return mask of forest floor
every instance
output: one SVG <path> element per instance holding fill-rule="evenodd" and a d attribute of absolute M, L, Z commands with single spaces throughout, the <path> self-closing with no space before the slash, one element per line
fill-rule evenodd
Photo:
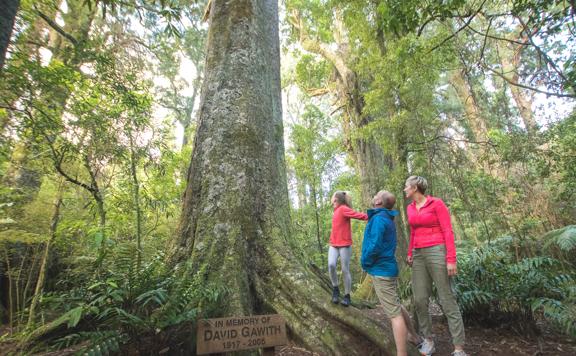
<path fill-rule="evenodd" d="M 466 352 L 472 356 L 505 356 L 526 355 L 530 356 L 551 355 L 576 355 L 576 340 L 558 334 L 551 330 L 544 329 L 539 337 L 526 337 L 511 328 L 489 328 L 477 325 L 466 325 Z M 432 311 L 433 317 L 433 328 L 437 349 L 434 355 L 441 356 L 449 356 L 453 350 L 447 323 L 441 312 Z M 282 347 L 276 347 L 275 356 L 318 356 L 322 355 L 307 350 L 294 344 L 290 344 Z M 390 323 L 380 308 L 364 309 L 364 313 L 369 317 L 385 324 Z M 42 354 L 42 356 L 71 355 L 82 349 L 78 347 Z M 0 356 L 13 352 L 16 345 L 8 343 L 0 343 Z"/>
<path fill-rule="evenodd" d="M 525 337 L 510 328 L 491 328 L 475 325 L 467 325 L 466 330 L 466 352 L 472 356 L 506 356 L 525 355 L 532 356 L 549 355 L 553 356 L 576 355 L 576 341 L 556 334 L 550 330 L 544 330 L 539 337 Z M 434 355 L 441 356 L 449 356 L 453 350 L 451 339 L 446 320 L 440 313 L 433 316 L 433 331 L 435 335 L 436 351 Z M 277 349 L 275 355 L 286 356 L 320 355 L 293 345 L 288 345 Z M 366 309 L 365 313 L 370 317 L 384 323 L 389 323 L 381 308 Z"/>

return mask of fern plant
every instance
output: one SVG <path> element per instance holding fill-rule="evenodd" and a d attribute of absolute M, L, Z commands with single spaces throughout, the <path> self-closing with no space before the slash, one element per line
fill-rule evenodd
<path fill-rule="evenodd" d="M 522 244 L 533 244 L 534 241 L 520 241 L 508 236 L 491 241 L 475 248 L 464 248 L 459 250 L 459 273 L 456 288 L 459 302 L 465 317 L 489 324 L 504 324 L 514 320 L 519 327 L 525 327 L 527 331 L 538 332 L 536 320 L 543 319 L 556 326 L 568 335 L 576 335 L 576 309 L 575 286 L 576 274 L 573 267 L 554 257 L 544 254 L 533 256 L 520 255 L 516 252 L 526 250 Z"/>
<path fill-rule="evenodd" d="M 219 301 L 225 294 L 226 290 L 219 285 L 202 283 L 193 272 L 185 268 L 179 271 L 169 270 L 164 263 L 165 258 L 161 253 L 154 256 L 137 268 L 133 245 L 125 244 L 111 249 L 104 264 L 108 268 L 100 272 L 91 282 L 66 292 L 54 293 L 44 296 L 43 305 L 50 305 L 50 309 L 61 310 L 61 315 L 49 323 L 34 331 L 28 336 L 29 340 L 45 337 L 51 340 L 51 348 L 56 350 L 81 344 L 82 354 L 91 355 L 106 355 L 117 352 L 125 345 L 143 338 L 162 338 L 165 331 L 177 326 L 194 323 L 198 315 L 198 307 L 205 301 Z M 58 335 L 56 339 L 49 333 L 59 329 Z M 210 315 L 212 311 L 203 310 L 204 314 Z M 156 342 L 159 347 L 164 341 Z"/>

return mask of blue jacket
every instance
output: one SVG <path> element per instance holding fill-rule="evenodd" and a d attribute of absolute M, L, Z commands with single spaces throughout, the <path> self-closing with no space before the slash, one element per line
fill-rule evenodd
<path fill-rule="evenodd" d="M 362 247 L 361 263 L 363 268 L 368 274 L 383 277 L 398 277 L 398 268 L 395 256 L 396 244 L 397 244 L 396 229 L 393 219 L 400 213 L 395 210 L 389 210 L 384 208 L 368 209 L 369 220 L 365 229 Z"/>

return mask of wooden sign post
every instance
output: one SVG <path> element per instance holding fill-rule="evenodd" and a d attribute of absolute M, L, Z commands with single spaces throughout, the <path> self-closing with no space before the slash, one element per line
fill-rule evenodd
<path fill-rule="evenodd" d="M 200 320 L 197 329 L 197 355 L 224 352 L 228 352 L 258 348 L 263 348 L 267 355 L 271 350 L 273 355 L 274 346 L 284 345 L 287 343 L 286 328 L 286 323 L 283 317 L 278 314 L 270 315 L 246 316 Z"/>

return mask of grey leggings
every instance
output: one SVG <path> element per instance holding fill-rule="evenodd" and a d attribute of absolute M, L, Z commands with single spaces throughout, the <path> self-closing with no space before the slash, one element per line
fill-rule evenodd
<path fill-rule="evenodd" d="M 338 286 L 337 263 L 338 258 L 340 255 L 341 264 L 341 268 L 344 281 L 344 294 L 350 294 L 351 290 L 351 276 L 349 267 L 351 258 L 351 246 L 341 247 L 336 247 L 330 246 L 328 253 L 328 265 L 329 273 L 333 288 Z"/>

